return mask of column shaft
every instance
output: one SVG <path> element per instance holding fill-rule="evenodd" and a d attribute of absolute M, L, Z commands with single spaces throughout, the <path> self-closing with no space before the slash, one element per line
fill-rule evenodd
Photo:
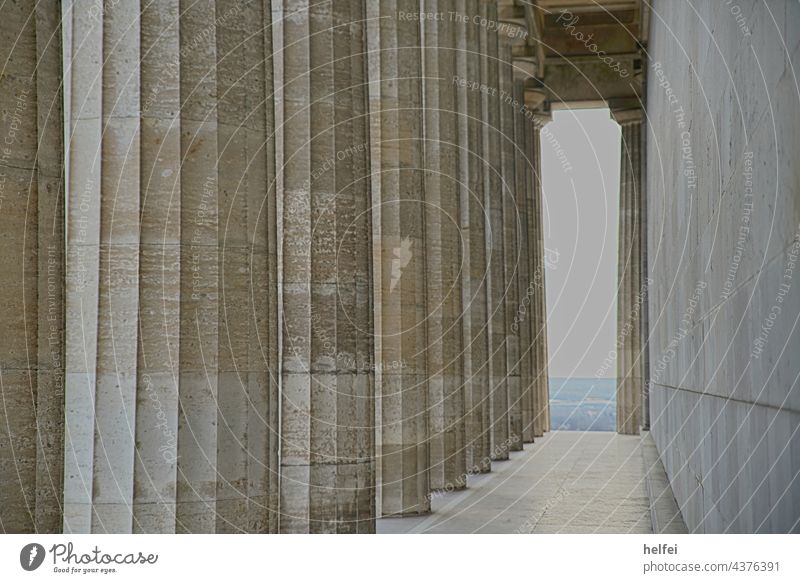
<path fill-rule="evenodd" d="M 642 357 L 641 320 L 645 303 L 644 291 L 641 274 L 641 230 L 640 226 L 641 168 L 641 110 L 614 112 L 615 118 L 621 126 L 620 216 L 619 258 L 618 263 L 619 282 L 617 323 L 621 346 L 618 350 L 617 381 L 617 432 L 625 434 L 638 434 L 641 423 L 642 403 Z"/>
<path fill-rule="evenodd" d="M 545 287 L 544 240 L 542 213 L 543 201 L 541 169 L 541 129 L 550 117 L 536 115 L 531 123 L 533 127 L 531 150 L 534 168 L 531 206 L 532 236 L 532 265 L 533 275 L 532 279 L 535 290 L 533 329 L 535 382 L 534 409 L 534 437 L 542 436 L 549 428 L 549 392 L 547 366 L 547 338 L 546 315 L 547 311 Z"/>
<path fill-rule="evenodd" d="M 462 304 L 461 272 L 462 268 L 460 222 L 458 128 L 456 89 L 453 79 L 456 72 L 455 20 L 449 17 L 455 10 L 455 2 L 451 0 L 425 0 L 424 12 L 445 15 L 439 19 L 426 19 L 423 23 L 425 124 L 425 247 L 427 267 L 427 324 L 428 343 L 427 354 L 430 426 L 431 488 L 452 490 L 465 487 L 466 458 L 465 453 L 463 372 L 462 367 L 463 339 L 461 326 Z"/>
<path fill-rule="evenodd" d="M 508 460 L 509 439 L 507 369 L 506 352 L 506 310 L 504 300 L 504 284 L 503 177 L 501 156 L 500 107 L 500 77 L 498 36 L 494 27 L 482 26 L 480 33 L 481 78 L 485 79 L 486 91 L 482 92 L 483 130 L 483 151 L 485 155 L 484 178 L 484 206 L 486 210 L 486 224 L 485 229 L 487 260 L 487 310 L 489 325 L 489 377 L 490 431 L 491 443 L 490 456 L 492 460 Z M 481 20 L 497 22 L 497 7 L 495 2 L 484 0 L 481 4 Z"/>
<path fill-rule="evenodd" d="M 515 132 L 516 112 L 522 105 L 515 100 L 511 40 L 507 35 L 499 35 L 500 97 L 502 191 L 502 232 L 504 239 L 504 260 L 503 299 L 505 307 L 505 336 L 503 344 L 507 361 L 507 378 L 509 437 L 509 444 L 511 451 L 519 451 L 523 448 L 522 433 L 522 415 L 520 363 L 519 327 L 516 322 L 519 309 L 519 269 L 520 255 L 518 246 L 517 233 L 519 225 L 519 210 L 516 186 L 516 153 Z"/>
<path fill-rule="evenodd" d="M 462 102 L 459 119 L 461 135 L 460 160 L 461 189 L 460 200 L 462 236 L 464 243 L 463 295 L 464 365 L 467 469 L 471 473 L 484 473 L 491 469 L 490 444 L 489 361 L 489 331 L 487 317 L 487 275 L 485 227 L 486 222 L 483 135 L 485 130 L 482 103 L 482 92 L 473 88 L 473 84 L 486 85 L 486 78 L 481 76 L 480 27 L 471 20 L 457 23 L 458 49 L 458 73 L 456 82 Z M 465 15 L 480 15 L 480 0 L 459 0 L 458 11 Z"/>
<path fill-rule="evenodd" d="M 65 459 L 65 530 L 72 532 L 268 532 L 275 527 L 277 302 L 274 175 L 270 14 L 263 1 L 242 5 L 232 0 L 197 3 L 185 9 L 175 0 L 140 7 L 138 2 L 113 4 L 98 13 L 91 2 L 76 3 L 72 15 L 72 54 L 70 171 L 67 224 L 68 259 L 66 420 L 70 438 Z"/>
<path fill-rule="evenodd" d="M 366 43 L 363 31 L 363 4 L 353 1 L 332 3 L 284 1 L 283 61 L 284 75 L 283 260 L 283 332 L 281 420 L 280 532 L 374 532 L 374 416 L 369 303 L 370 258 L 368 246 L 371 229 L 369 213 L 368 133 L 364 76 Z"/>
<path fill-rule="evenodd" d="M 522 81 L 516 81 L 515 86 L 515 100 L 520 104 L 515 112 L 516 176 L 516 187 L 519 212 L 518 246 L 520 256 L 518 286 L 520 298 L 515 323 L 519 331 L 520 345 L 520 366 L 522 434 L 523 442 L 529 443 L 534 441 L 533 423 L 534 347 L 532 332 L 533 328 L 534 290 L 531 277 L 533 260 L 531 244 L 532 226 L 530 221 L 531 195 L 530 188 L 533 171 L 528 150 L 530 145 L 530 128 L 527 110 L 524 106 L 524 87 Z"/>
<path fill-rule="evenodd" d="M 0 103 L 4 115 L 0 127 L 0 234 L 0 279 L 5 294 L 0 310 L 3 332 L 0 342 L 0 412 L 3 420 L 0 429 L 0 531 L 10 533 L 61 532 L 63 483 L 64 311 L 64 279 L 62 86 L 60 4 L 25 1 L 0 5 L 0 32 L 6 41 L 0 49 L 3 65 L 0 87 Z"/>
<path fill-rule="evenodd" d="M 408 515 L 423 514 L 430 511 L 430 464 L 428 432 L 427 348 L 425 288 L 427 274 L 425 262 L 424 229 L 424 191 L 422 65 L 420 25 L 413 19 L 400 19 L 399 14 L 418 14 L 421 3 L 417 0 L 382 0 L 380 4 L 380 64 L 377 73 L 381 94 L 380 120 L 381 130 L 380 168 L 381 176 L 381 277 L 382 409 L 381 413 L 382 469 L 382 515 Z"/>

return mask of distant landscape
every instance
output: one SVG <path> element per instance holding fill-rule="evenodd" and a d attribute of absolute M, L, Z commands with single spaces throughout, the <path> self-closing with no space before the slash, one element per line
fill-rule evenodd
<path fill-rule="evenodd" d="M 580 378 L 565 378 L 551 377 L 549 381 L 551 418 L 551 430 L 596 431 L 616 431 L 616 425 L 616 379 Z"/>

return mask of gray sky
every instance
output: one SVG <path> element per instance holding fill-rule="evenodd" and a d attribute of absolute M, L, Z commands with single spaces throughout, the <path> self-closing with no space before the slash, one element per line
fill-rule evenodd
<path fill-rule="evenodd" d="M 543 183 L 543 214 L 546 249 L 551 257 L 546 274 L 548 313 L 549 374 L 554 377 L 616 377 L 615 362 L 605 363 L 614 349 L 616 330 L 616 285 L 617 227 L 620 148 L 619 126 L 611 119 L 607 109 L 554 111 L 553 120 L 541 132 Z M 553 261 L 554 252 L 558 253 L 557 261 Z"/>

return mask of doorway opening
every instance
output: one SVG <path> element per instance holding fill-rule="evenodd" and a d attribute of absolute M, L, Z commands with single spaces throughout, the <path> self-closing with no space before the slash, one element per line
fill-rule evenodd
<path fill-rule="evenodd" d="M 620 126 L 612 119 L 608 108 L 566 108 L 553 111 L 552 121 L 541 129 L 542 221 L 544 226 L 551 430 L 600 431 L 616 431 L 617 273 L 620 170 Z"/>

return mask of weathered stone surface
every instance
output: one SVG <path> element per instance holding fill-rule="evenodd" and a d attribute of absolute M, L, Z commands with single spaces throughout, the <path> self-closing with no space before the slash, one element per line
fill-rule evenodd
<path fill-rule="evenodd" d="M 371 8 L 378 13 L 368 33 L 379 50 L 371 52 L 369 71 L 373 94 L 372 127 L 379 130 L 379 146 L 372 148 L 372 172 L 380 177 L 378 247 L 380 254 L 376 268 L 380 273 L 380 304 L 375 313 L 379 315 L 380 351 L 377 360 L 381 369 L 380 410 L 380 499 L 382 516 L 423 514 L 430 511 L 430 477 L 429 468 L 426 303 L 425 293 L 424 194 L 422 63 L 420 28 L 417 20 L 398 18 L 398 14 L 420 14 L 419 0 L 383 0 Z"/>
<path fill-rule="evenodd" d="M 466 463 L 469 473 L 484 473 L 491 469 L 490 441 L 489 362 L 489 332 L 487 312 L 488 273 L 487 268 L 486 239 L 487 210 L 484 204 L 485 198 L 483 133 L 488 131 L 484 124 L 481 92 L 473 89 L 471 83 L 486 84 L 486 78 L 482 76 L 481 53 L 473 47 L 480 47 L 480 25 L 470 21 L 456 23 L 458 45 L 457 78 L 454 82 L 458 85 L 459 106 L 460 151 L 459 166 L 461 178 L 460 210 L 463 247 L 463 311 L 465 408 L 466 442 Z M 479 15 L 479 0 L 460 0 L 457 9 L 463 14 Z"/>
<path fill-rule="evenodd" d="M 647 300 L 647 287 L 641 276 L 642 252 L 641 199 L 644 195 L 642 188 L 642 110 L 637 109 L 612 112 L 621 127 L 620 211 L 619 216 L 617 329 L 618 346 L 617 351 L 617 432 L 625 434 L 639 434 L 642 418 L 642 382 L 644 361 L 642 357 L 642 320 Z"/>
<path fill-rule="evenodd" d="M 503 219 L 503 203 L 504 193 L 501 149 L 503 140 L 501 122 L 499 42 L 496 30 L 483 26 L 480 33 L 481 78 L 485 80 L 486 91 L 482 91 L 482 107 L 484 123 L 483 148 L 485 154 L 484 181 L 484 205 L 488 214 L 485 231 L 487 254 L 487 272 L 488 280 L 487 309 L 489 321 L 490 347 L 489 375 L 490 431 L 491 440 L 490 453 L 491 460 L 506 460 L 510 449 L 508 403 L 508 368 L 506 348 L 505 263 L 505 241 Z M 497 21 L 497 5 L 492 2 L 481 2 L 481 19 Z"/>
<path fill-rule="evenodd" d="M 373 532 L 375 527 L 374 408 L 371 319 L 366 308 L 370 303 L 370 237 L 367 93 L 364 76 L 366 43 L 363 5 L 359 2 L 322 3 L 285 1 L 282 56 L 284 76 L 283 189 L 284 228 L 283 263 L 283 364 L 281 405 L 282 445 L 281 455 L 280 532 Z"/>
<path fill-rule="evenodd" d="M 800 191 L 796 159 L 800 135 L 797 88 L 791 69 L 799 57 L 798 5 L 793 2 L 742 2 L 740 22 L 725 4 L 703 3 L 695 13 L 681 11 L 672 2 L 655 2 L 649 69 L 647 166 L 649 275 L 656 283 L 650 287 L 650 421 L 652 434 L 690 532 L 798 532 L 800 500 L 797 475 L 800 470 L 800 391 L 798 387 L 800 340 L 797 327 L 800 299 L 796 262 L 800 246 Z"/>
<path fill-rule="evenodd" d="M 182 11 L 177 1 L 140 6 L 135 2 L 105 6 L 103 11 L 74 8 L 70 30 L 78 51 L 71 55 L 70 178 L 67 211 L 67 263 L 66 417 L 69 439 L 65 460 L 64 529 L 69 532 L 268 532 L 277 528 L 277 274 L 270 12 L 261 1 L 244 6 L 228 0 L 198 3 Z"/>
<path fill-rule="evenodd" d="M 61 532 L 63 487 L 64 327 L 64 250 L 63 149 L 60 6 L 25 1 L 0 5 L 0 57 L 4 63 L 0 86 L 0 282 L 4 293 L 0 316 L 4 328 L 0 344 L 0 369 L 2 376 L 0 443 L 0 531 L 22 533 L 38 532 L 51 533 Z"/>
<path fill-rule="evenodd" d="M 466 471 L 463 372 L 461 359 L 464 351 L 461 319 L 462 315 L 462 235 L 460 223 L 458 127 L 456 89 L 453 79 L 456 72 L 455 19 L 447 17 L 438 20 L 428 19 L 423 26 L 424 87 L 425 101 L 425 225 L 427 318 L 426 322 L 428 339 L 427 356 L 429 396 L 431 489 L 461 489 L 465 484 L 464 475 Z M 424 9 L 427 13 L 454 14 L 456 4 L 451 0 L 425 0 Z"/>

